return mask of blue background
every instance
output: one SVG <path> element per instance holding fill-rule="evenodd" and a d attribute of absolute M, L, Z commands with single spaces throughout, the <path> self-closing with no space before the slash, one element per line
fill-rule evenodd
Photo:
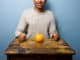
<path fill-rule="evenodd" d="M 48 0 L 46 7 L 47 8 L 48 8 L 54 12 L 56 19 L 57 27 L 61 38 L 62 38 L 76 51 L 76 55 L 73 56 L 73 60 L 80 60 L 80 46 L 79 48 L 80 44 L 80 0 Z M 26 9 L 33 7 L 33 5 L 32 0 L 0 0 L 0 60 L 6 60 L 6 55 L 4 53 L 5 50 L 8 46 L 14 37 L 14 33 L 16 29 L 17 23 L 18 23 L 23 10 Z"/>

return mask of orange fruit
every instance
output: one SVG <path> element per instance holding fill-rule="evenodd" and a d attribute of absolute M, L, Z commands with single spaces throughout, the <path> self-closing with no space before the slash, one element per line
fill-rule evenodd
<path fill-rule="evenodd" d="M 39 33 L 40 34 L 36 34 L 34 37 L 34 39 L 35 41 L 40 43 L 43 42 L 44 38 L 44 35 Z"/>

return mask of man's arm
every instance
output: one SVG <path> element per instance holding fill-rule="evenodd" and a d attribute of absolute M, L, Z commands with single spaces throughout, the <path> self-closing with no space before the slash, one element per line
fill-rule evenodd
<path fill-rule="evenodd" d="M 58 40 L 59 38 L 59 36 L 56 29 L 55 17 L 53 15 L 51 21 L 50 19 L 50 24 L 49 29 L 50 37 L 55 40 Z"/>
<path fill-rule="evenodd" d="M 18 39 L 22 41 L 23 40 L 26 38 L 26 34 L 24 33 L 24 29 L 25 29 L 27 24 L 25 18 L 25 12 L 24 12 L 21 17 L 18 25 L 16 30 L 15 35 Z"/>

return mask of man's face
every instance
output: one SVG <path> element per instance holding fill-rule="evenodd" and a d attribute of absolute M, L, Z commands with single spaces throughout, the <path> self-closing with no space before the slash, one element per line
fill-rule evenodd
<path fill-rule="evenodd" d="M 33 0 L 35 7 L 39 9 L 44 8 L 46 1 L 47 0 Z"/>

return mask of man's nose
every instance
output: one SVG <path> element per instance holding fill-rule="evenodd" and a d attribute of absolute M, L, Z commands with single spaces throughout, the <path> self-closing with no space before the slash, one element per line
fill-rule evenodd
<path fill-rule="evenodd" d="M 40 2 L 42 2 L 42 0 L 37 0 Z"/>

